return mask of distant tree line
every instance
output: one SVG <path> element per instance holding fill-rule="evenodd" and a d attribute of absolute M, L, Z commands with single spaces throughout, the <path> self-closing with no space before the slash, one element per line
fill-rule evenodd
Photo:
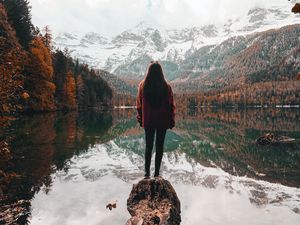
<path fill-rule="evenodd" d="M 28 111 L 47 111 L 64 110 L 85 109 L 89 107 L 102 107 L 111 105 L 112 91 L 109 85 L 92 69 L 87 66 L 71 58 L 67 50 L 53 50 L 51 33 L 48 27 L 45 27 L 42 32 L 32 24 L 31 19 L 30 8 L 28 0 L 0 0 L 0 103 L 0 115 Z"/>
<path fill-rule="evenodd" d="M 236 107 L 240 108 L 247 107 L 262 106 L 275 107 L 279 105 L 300 105 L 300 80 L 294 80 L 290 81 L 273 81 L 263 82 L 245 85 L 238 87 L 232 87 L 225 89 L 213 90 L 206 92 L 180 93 L 176 93 L 175 97 L 177 108 L 202 107 Z"/>

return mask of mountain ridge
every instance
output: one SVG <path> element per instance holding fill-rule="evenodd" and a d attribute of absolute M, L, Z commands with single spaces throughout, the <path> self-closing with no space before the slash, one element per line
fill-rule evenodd
<path fill-rule="evenodd" d="M 138 80 L 142 79 L 151 60 L 161 60 L 167 79 L 172 82 L 203 83 L 195 86 L 203 90 L 221 87 L 231 83 L 235 80 L 242 83 L 256 81 L 249 74 L 267 72 L 262 76 L 262 80 L 280 76 L 272 71 L 271 67 L 277 67 L 279 72 L 286 69 L 278 67 L 280 59 L 278 55 L 287 56 L 297 46 L 295 37 L 292 46 L 288 43 L 283 43 L 287 50 L 281 50 L 279 45 L 276 59 L 267 63 L 267 58 L 263 59 L 264 49 L 260 53 L 253 50 L 253 44 L 257 47 L 264 42 L 268 42 L 270 32 L 289 39 L 288 32 L 284 31 L 284 25 L 291 25 L 296 33 L 300 30 L 298 17 L 292 14 L 285 8 L 276 7 L 264 8 L 257 7 L 249 10 L 248 14 L 241 18 L 230 19 L 221 25 L 212 24 L 174 29 L 167 29 L 160 25 L 143 22 L 132 28 L 128 29 L 113 37 L 106 37 L 95 32 L 81 34 L 73 33 L 67 33 L 59 34 L 54 40 L 54 45 L 59 48 L 68 48 L 72 56 L 88 64 L 97 69 L 105 70 L 121 78 Z M 238 67 L 250 70 L 244 74 L 236 74 L 242 71 Z M 246 66 L 241 64 L 241 59 L 249 62 Z M 269 44 L 264 45 L 274 47 L 274 52 L 277 47 L 271 44 L 271 39 Z M 270 51 L 265 57 L 273 59 Z M 260 64 L 256 66 L 255 58 L 259 58 Z M 253 69 L 260 65 L 262 68 Z M 286 32 L 285 36 L 279 32 Z"/>
<path fill-rule="evenodd" d="M 54 39 L 55 46 L 62 48 L 66 47 L 70 49 L 74 56 L 96 68 L 103 69 L 113 73 L 119 67 L 120 74 L 116 75 L 122 75 L 120 67 L 124 61 L 127 63 L 136 59 L 146 54 L 155 59 L 164 60 L 169 59 L 173 56 L 173 62 L 183 58 L 186 52 L 192 51 L 206 45 L 217 44 L 230 37 L 247 34 L 272 28 L 295 23 L 296 16 L 288 13 L 287 9 L 283 9 L 278 7 L 264 8 L 257 7 L 249 10 L 248 14 L 241 18 L 232 19 L 225 21 L 223 25 L 209 24 L 197 27 L 197 26 L 174 29 L 166 28 L 160 25 L 145 22 L 141 22 L 136 26 L 121 33 L 113 37 L 106 37 L 95 32 L 83 33 L 62 33 L 57 35 Z"/>

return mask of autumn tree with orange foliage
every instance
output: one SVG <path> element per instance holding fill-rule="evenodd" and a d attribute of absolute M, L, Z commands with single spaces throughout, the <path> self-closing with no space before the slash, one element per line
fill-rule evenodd
<path fill-rule="evenodd" d="M 76 85 L 75 81 L 74 76 L 70 70 L 67 74 L 66 78 L 65 87 L 66 99 L 65 103 L 66 103 L 69 109 L 75 109 L 77 108 L 76 93 Z"/>
<path fill-rule="evenodd" d="M 49 48 L 45 45 L 43 37 L 39 35 L 32 41 L 29 51 L 29 59 L 25 69 L 26 73 L 26 78 L 25 87 L 28 91 L 30 96 L 28 103 L 28 109 L 35 111 L 52 111 L 56 109 L 54 95 L 56 87 L 53 81 L 53 70 L 51 54 Z"/>
<path fill-rule="evenodd" d="M 23 92 L 23 84 L 24 78 L 22 72 L 24 63 L 26 59 L 26 54 L 23 50 L 21 46 L 18 42 L 15 32 L 8 22 L 7 15 L 4 8 L 2 4 L 0 4 L 0 64 L 0 114 L 11 114 L 16 112 L 22 109 L 22 96 L 27 97 L 26 93 Z"/>

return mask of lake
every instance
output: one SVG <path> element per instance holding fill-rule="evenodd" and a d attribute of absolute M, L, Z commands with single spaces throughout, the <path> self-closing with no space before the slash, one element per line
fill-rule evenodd
<path fill-rule="evenodd" d="M 126 202 L 133 184 L 143 178 L 144 158 L 144 132 L 135 121 L 135 109 L 119 109 L 110 111 L 99 111 L 37 114 L 30 116 L 22 116 L 2 132 L 1 140 L 6 142 L 11 155 L 7 162 L 7 172 L 16 173 L 16 179 L 3 189 L 7 197 L 1 204 L 6 206 L 6 218 L 0 218 L 0 225 L 9 217 L 17 220 L 19 224 L 68 225 L 124 225 L 130 216 L 126 208 Z M 271 146 L 261 146 L 256 143 L 256 138 L 268 132 L 293 138 L 300 139 L 300 109 L 246 109 L 248 110 L 192 108 L 187 110 L 178 110 L 175 128 L 167 132 L 161 172 L 163 177 L 172 183 L 181 202 L 182 225 L 213 225 L 217 224 L 244 225 L 269 225 L 298 225 L 300 220 L 300 144 L 296 143 Z M 106 203 L 117 200 L 117 208 L 110 211 L 106 208 Z M 153 170 L 154 155 L 151 164 Z"/>

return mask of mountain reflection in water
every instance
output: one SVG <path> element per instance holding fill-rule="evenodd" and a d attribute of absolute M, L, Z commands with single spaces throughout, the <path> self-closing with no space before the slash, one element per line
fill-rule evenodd
<path fill-rule="evenodd" d="M 176 128 L 167 132 L 162 168 L 162 175 L 173 183 L 182 203 L 182 224 L 261 224 L 261 219 L 267 224 L 297 224 L 300 218 L 300 144 L 295 144 L 263 147 L 254 143 L 257 137 L 268 132 L 300 139 L 300 110 L 276 110 L 266 109 L 239 111 L 231 111 L 211 109 L 190 109 L 186 112 L 178 110 Z M 7 198 L 0 204 L 6 204 L 12 208 L 9 213 L 14 214 L 15 201 L 25 200 L 27 204 L 20 205 L 22 216 L 18 216 L 20 224 L 30 223 L 37 224 L 124 224 L 129 217 L 126 208 L 126 200 L 133 184 L 143 177 L 144 133 L 135 120 L 135 109 L 127 109 L 108 112 L 93 111 L 82 113 L 73 112 L 66 114 L 54 113 L 25 116 L 16 121 L 6 131 L 2 138 L 8 143 L 12 156 L 9 162 L 9 172 L 14 172 L 19 176 L 9 187 L 3 188 Z M 118 199 L 118 208 L 110 212 L 105 210 L 105 205 L 108 201 Z"/>

